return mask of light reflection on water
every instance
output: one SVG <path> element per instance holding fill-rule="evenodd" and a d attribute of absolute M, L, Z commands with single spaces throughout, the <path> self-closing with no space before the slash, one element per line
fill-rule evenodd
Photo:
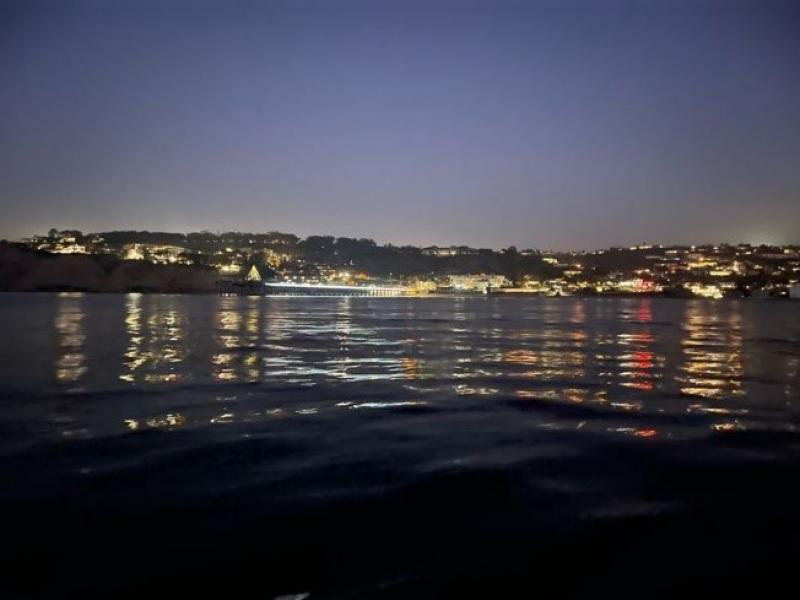
<path fill-rule="evenodd" d="M 126 429 L 178 427 L 195 423 L 223 425 L 275 418 L 276 414 L 313 415 L 347 406 L 457 406 L 464 402 L 515 402 L 542 409 L 541 426 L 611 430 L 630 433 L 677 434 L 682 430 L 726 431 L 751 427 L 794 427 L 790 400 L 798 394 L 798 312 L 792 303 L 718 302 L 649 299 L 339 298 L 184 297 L 131 294 L 125 296 L 39 295 L 39 302 L 55 303 L 52 329 L 55 342 L 49 355 L 37 357 L 51 364 L 55 393 L 115 393 L 102 375 L 115 371 L 120 390 L 176 390 L 183 406 L 179 410 L 166 399 L 162 410 L 148 405 L 115 421 Z M 255 406 L 249 400 L 261 389 L 319 389 L 336 385 L 335 398 L 309 403 L 313 390 L 298 398 L 271 394 L 273 406 Z M 551 411 L 560 406 L 582 406 L 598 412 L 575 416 Z M 678 424 L 663 422 L 664 414 L 701 419 Z M 196 402 L 184 399 L 187 386 L 202 390 Z M 42 382 L 34 377 L 26 384 L 31 391 L 42 391 Z M 25 356 L 11 355 L 6 361 L 24 361 Z M 20 369 L 19 384 L 25 386 L 25 370 Z M 391 396 L 375 400 L 372 392 Z M 538 419 L 535 410 L 525 418 Z"/>
<path fill-rule="evenodd" d="M 797 472 L 798 374 L 800 370 L 800 303 L 587 298 L 251 298 L 161 295 L 0 294 L 0 422 L 5 511 L 11 517 L 10 554 L 55 575 L 44 597 L 86 597 L 87 582 L 102 594 L 145 596 L 155 588 L 184 593 L 192 572 L 231 575 L 199 579 L 225 597 L 237 582 L 271 599 L 307 589 L 313 597 L 372 597 L 387 589 L 390 597 L 425 597 L 455 581 L 466 581 L 465 592 L 451 597 L 471 597 L 477 574 L 487 582 L 483 597 L 514 596 L 518 589 L 542 590 L 542 572 L 558 574 L 547 586 L 564 591 L 563 564 L 574 566 L 586 583 L 568 597 L 595 593 L 605 573 L 608 590 L 651 590 L 695 565 L 708 588 L 679 579 L 674 589 L 719 590 L 720 574 L 732 564 L 751 574 L 754 557 L 764 557 L 757 589 L 778 572 L 791 573 L 797 499 L 790 482 Z M 520 585 L 498 586 L 515 573 L 526 574 Z M 26 577 L 18 589 L 28 591 L 33 581 Z M 670 571 L 675 556 L 689 557 Z"/>
<path fill-rule="evenodd" d="M 152 303 L 152 298 L 138 294 L 130 294 L 126 296 L 124 324 L 127 342 L 122 361 L 122 368 L 118 379 L 130 383 L 142 383 L 155 384 L 180 382 L 184 375 L 181 365 L 185 357 L 186 350 L 184 346 L 185 324 L 185 317 L 176 300 L 158 305 L 157 310 Z"/>
<path fill-rule="evenodd" d="M 688 305 L 683 326 L 686 336 L 682 342 L 685 363 L 681 368 L 682 375 L 677 378 L 683 384 L 681 391 L 687 395 L 694 395 L 709 399 L 721 399 L 745 395 L 742 385 L 743 368 L 741 363 L 742 341 L 742 330 L 740 304 L 734 303 L 726 315 L 720 315 L 701 311 L 697 305 Z"/>
<path fill-rule="evenodd" d="M 83 329 L 85 314 L 83 307 L 83 294 L 63 293 L 58 295 L 58 308 L 54 323 L 58 344 L 57 355 L 55 359 L 55 367 L 56 379 L 63 384 L 76 384 L 85 375 L 88 369 L 84 352 L 85 336 Z"/>

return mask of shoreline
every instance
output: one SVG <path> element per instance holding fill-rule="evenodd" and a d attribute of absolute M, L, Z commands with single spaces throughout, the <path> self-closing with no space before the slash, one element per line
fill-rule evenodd
<path fill-rule="evenodd" d="M 34 289 L 18 290 L 0 289 L 0 294 L 36 294 L 115 295 L 129 295 L 134 294 L 160 296 L 205 296 L 238 297 L 289 298 L 343 298 L 396 299 L 484 299 L 493 298 L 516 299 L 545 299 L 549 300 L 580 299 L 598 300 L 607 299 L 646 299 L 687 300 L 717 302 L 729 301 L 768 302 L 797 300 L 788 296 L 755 298 L 743 297 L 703 298 L 705 297 L 658 294 L 591 294 L 549 295 L 537 293 L 514 293 L 410 294 L 403 294 L 388 296 L 361 294 L 282 294 L 260 293 L 235 293 L 215 291 L 173 291 L 138 289 L 120 290 L 99 290 L 68 288 Z"/>
<path fill-rule="evenodd" d="M 0 243 L 0 291 L 11 292 L 65 293 L 115 293 L 262 296 L 279 297 L 384 297 L 424 298 L 519 297 L 550 298 L 566 297 L 581 298 L 657 298 L 757 300 L 777 300 L 790 299 L 794 289 L 772 296 L 762 297 L 764 290 L 755 298 L 743 295 L 742 290 L 731 290 L 719 299 L 693 295 L 688 289 L 675 285 L 661 291 L 626 292 L 620 291 L 598 291 L 585 286 L 572 293 L 554 294 L 522 288 L 494 287 L 484 292 L 441 289 L 430 293 L 420 293 L 413 288 L 393 283 L 363 285 L 339 285 L 278 282 L 269 278 L 246 281 L 226 279 L 211 267 L 198 265 L 160 264 L 95 255 L 57 255 L 28 249 L 14 244 Z"/>

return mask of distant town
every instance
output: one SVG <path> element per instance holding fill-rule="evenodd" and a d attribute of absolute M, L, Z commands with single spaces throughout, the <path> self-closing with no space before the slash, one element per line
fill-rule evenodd
<path fill-rule="evenodd" d="M 418 295 L 444 293 L 536 294 L 545 296 L 596 295 L 663 295 L 685 297 L 800 298 L 800 246 L 705 244 L 689 246 L 640 245 L 582 252 L 558 252 L 510 247 L 500 250 L 455 246 L 414 247 L 376 244 L 373 240 L 328 236 L 310 236 L 304 239 L 292 234 L 276 232 L 260 233 L 176 233 L 137 231 L 116 231 L 85 234 L 79 231 L 51 229 L 48 233 L 19 241 L 14 246 L 52 255 L 84 255 L 159 265 L 185 265 L 212 274 L 221 291 L 292 290 L 385 290 L 392 295 Z"/>

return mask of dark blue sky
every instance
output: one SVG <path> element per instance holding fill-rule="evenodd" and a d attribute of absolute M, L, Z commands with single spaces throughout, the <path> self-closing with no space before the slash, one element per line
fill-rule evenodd
<path fill-rule="evenodd" d="M 800 2 L 751 1 L 685 2 L 680 0 L 519 2 L 423 1 L 152 2 L 0 1 L 0 237 L 16 238 L 56 226 L 95 230 L 122 228 L 170 230 L 269 230 L 371 237 L 380 242 L 589 249 L 615 244 L 738 241 L 800 242 Z"/>

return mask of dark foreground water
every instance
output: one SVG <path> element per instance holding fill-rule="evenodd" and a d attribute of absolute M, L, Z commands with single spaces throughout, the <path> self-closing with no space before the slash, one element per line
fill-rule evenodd
<path fill-rule="evenodd" d="M 800 303 L 636 299 L 386 298 L 236 298 L 134 295 L 0 294 L 0 513 L 2 521 L 1 597 L 267 597 L 307 593 L 313 598 L 434 597 L 672 596 L 705 592 L 795 593 L 800 530 L 800 377 Z"/>

